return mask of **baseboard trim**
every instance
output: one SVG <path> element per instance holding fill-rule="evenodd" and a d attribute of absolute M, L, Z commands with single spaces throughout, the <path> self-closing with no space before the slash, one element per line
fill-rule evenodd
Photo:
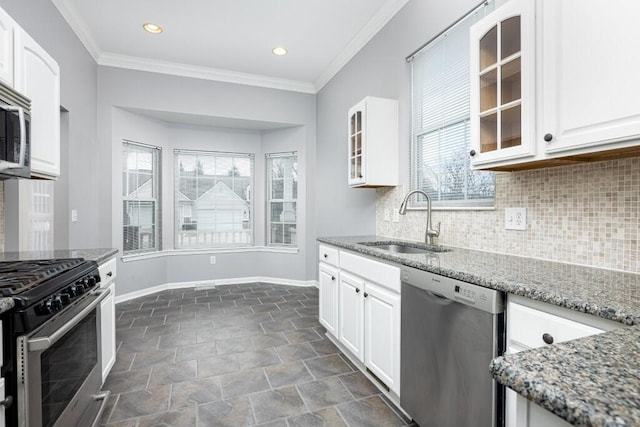
<path fill-rule="evenodd" d="M 223 285 L 253 283 L 259 282 L 263 283 L 294 286 L 305 287 L 319 287 L 317 280 L 299 280 L 259 276 L 250 277 L 222 279 L 199 281 L 175 282 L 162 284 L 120 295 L 115 295 L 115 303 L 118 303 L 145 296 L 158 292 L 171 289 L 190 288 L 201 288 L 205 289 Z"/>

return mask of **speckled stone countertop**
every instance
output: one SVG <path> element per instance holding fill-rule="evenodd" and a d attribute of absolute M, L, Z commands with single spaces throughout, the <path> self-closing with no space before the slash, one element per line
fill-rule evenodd
<path fill-rule="evenodd" d="M 12 261 L 33 260 L 47 259 L 82 258 L 86 260 L 91 260 L 95 261 L 99 264 L 112 258 L 118 251 L 117 249 L 109 248 L 98 248 L 94 249 L 74 249 L 64 250 L 42 251 L 12 252 L 4 252 L 0 253 L 0 261 Z"/>
<path fill-rule="evenodd" d="M 640 326 L 634 326 L 580 339 L 504 356 L 493 360 L 489 370 L 496 380 L 574 425 L 585 426 L 640 426 Z"/>
<path fill-rule="evenodd" d="M 393 253 L 365 244 L 375 242 L 404 242 L 400 240 L 376 236 L 320 237 L 318 241 L 384 260 L 428 271 L 490 288 L 598 316 L 632 326 L 589 337 L 500 357 L 492 361 L 490 371 L 496 380 L 574 425 L 595 426 L 640 426 L 640 274 L 594 268 L 458 248 L 435 247 L 450 251 L 425 254 L 403 254 Z"/>
<path fill-rule="evenodd" d="M 318 241 L 381 259 L 432 272 L 467 282 L 602 317 L 629 325 L 640 324 L 640 274 L 622 272 L 526 258 L 460 248 L 434 247 L 451 251 L 426 254 L 399 254 L 361 244 L 375 242 L 407 242 L 401 240 L 375 236 L 352 236 L 348 237 L 318 237 Z"/>

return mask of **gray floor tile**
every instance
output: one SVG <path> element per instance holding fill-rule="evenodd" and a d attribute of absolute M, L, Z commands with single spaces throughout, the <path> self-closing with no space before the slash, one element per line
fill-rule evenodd
<path fill-rule="evenodd" d="M 209 403 L 197 406 L 198 416 L 198 427 L 234 427 L 251 426 L 255 424 L 252 408 L 248 398 L 243 397 L 233 399 Z"/>
<path fill-rule="evenodd" d="M 326 408 L 315 412 L 307 413 L 291 417 L 287 419 L 288 425 L 290 427 L 346 427 L 347 425 L 334 407 Z"/>
<path fill-rule="evenodd" d="M 300 343 L 304 342 L 321 340 L 323 338 L 315 332 L 314 328 L 308 328 L 306 329 L 301 329 L 290 331 L 285 331 L 284 333 L 286 337 L 290 343 Z"/>
<path fill-rule="evenodd" d="M 217 355 L 215 342 L 208 342 L 197 344 L 177 347 L 176 352 L 176 356 L 175 361 L 178 362 L 201 359 L 212 357 Z"/>
<path fill-rule="evenodd" d="M 236 337 L 225 339 L 215 340 L 217 351 L 219 355 L 231 354 L 250 351 L 254 350 L 249 337 Z"/>
<path fill-rule="evenodd" d="M 104 386 L 112 392 L 102 422 L 111 427 L 184 426 L 223 426 L 262 425 L 266 427 L 369 425 L 382 426 L 407 424 L 408 420 L 397 415 L 391 402 L 382 400 L 377 388 L 347 360 L 325 336 L 326 331 L 317 321 L 318 289 L 258 283 L 219 286 L 212 289 L 187 288 L 167 290 L 116 305 L 117 339 L 118 351 L 115 365 Z"/>
<path fill-rule="evenodd" d="M 181 382 L 172 384 L 171 395 L 170 409 L 175 410 L 184 407 L 218 401 L 222 399 L 222 393 L 219 382 L 219 378 L 215 377 L 211 377 L 193 381 Z"/>
<path fill-rule="evenodd" d="M 103 385 L 103 389 L 111 391 L 112 394 L 119 394 L 124 392 L 145 389 L 150 375 L 151 369 L 149 368 L 142 369 L 133 371 L 121 372 L 110 374 Z"/>
<path fill-rule="evenodd" d="M 196 379 L 196 370 L 197 366 L 196 361 L 186 361 L 188 362 L 176 363 L 172 363 L 157 365 L 153 367 L 149 384 L 152 385 L 163 385 L 192 380 Z"/>
<path fill-rule="evenodd" d="M 352 400 L 354 399 L 351 394 L 340 381 L 337 377 L 327 378 L 327 379 L 310 382 L 298 385 L 298 389 L 309 409 L 313 411 L 319 409 L 332 406 Z"/>
<path fill-rule="evenodd" d="M 110 418 L 110 422 L 114 422 L 147 415 L 155 414 L 159 414 L 167 411 L 169 403 L 170 389 L 170 385 L 162 385 L 164 386 L 151 387 L 147 389 L 129 392 L 120 394 L 117 402 Z"/>
<path fill-rule="evenodd" d="M 228 374 L 220 377 L 220 381 L 223 393 L 223 397 L 227 399 L 264 390 L 269 389 L 269 384 L 265 376 L 263 369 L 255 369 L 251 370 Z"/>
<path fill-rule="evenodd" d="M 142 369 L 147 367 L 151 367 L 155 365 L 162 364 L 166 364 L 175 362 L 176 352 L 174 348 L 169 350 L 155 350 L 135 353 L 135 357 L 132 365 L 132 369 Z"/>
<path fill-rule="evenodd" d="M 253 406 L 256 422 L 261 423 L 306 412 L 307 410 L 298 392 L 294 386 L 290 386 L 255 394 L 250 396 L 251 402 Z"/>
<path fill-rule="evenodd" d="M 216 356 L 209 358 L 197 360 L 197 378 L 203 378 L 222 375 L 239 371 L 241 369 L 236 355 L 224 355 L 222 356 Z"/>
<path fill-rule="evenodd" d="M 192 427 L 196 425 L 196 413 L 197 409 L 194 405 L 189 407 L 178 410 L 173 410 L 157 415 L 139 418 L 139 422 L 137 427 Z"/>
<path fill-rule="evenodd" d="M 406 425 L 384 401 L 377 396 L 373 396 L 362 400 L 352 401 L 337 405 L 338 410 L 347 422 L 349 426 L 356 427 L 402 426 Z"/>
<path fill-rule="evenodd" d="M 280 364 L 281 360 L 274 348 L 267 348 L 254 351 L 239 353 L 235 354 L 242 370 L 251 369 L 273 365 Z"/>
<path fill-rule="evenodd" d="M 356 399 L 372 396 L 380 393 L 378 388 L 368 380 L 362 372 L 357 371 L 352 373 L 341 375 L 338 377 L 341 381 L 354 397 Z"/>
<path fill-rule="evenodd" d="M 303 360 L 307 367 L 317 380 L 318 379 L 351 372 L 352 370 L 337 354 L 310 359 Z"/>

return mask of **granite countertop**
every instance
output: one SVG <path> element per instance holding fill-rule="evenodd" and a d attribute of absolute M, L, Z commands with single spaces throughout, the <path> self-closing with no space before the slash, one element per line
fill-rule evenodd
<path fill-rule="evenodd" d="M 318 241 L 391 262 L 432 272 L 471 283 L 613 320 L 631 326 L 593 336 L 500 357 L 492 361 L 490 371 L 496 380 L 574 425 L 603 426 L 625 426 L 640 425 L 640 274 L 629 273 L 459 248 L 436 247 L 435 249 L 451 251 L 428 254 L 397 254 L 359 243 L 380 241 L 389 242 L 404 242 L 400 240 L 376 236 L 320 237 Z"/>
<path fill-rule="evenodd" d="M 75 249 L 63 250 L 41 251 L 9 252 L 4 252 L 0 253 L 0 261 L 19 261 L 28 260 L 76 258 L 83 258 L 87 260 L 95 261 L 99 264 L 110 259 L 117 254 L 118 250 L 111 248 L 97 248 L 95 249 Z"/>

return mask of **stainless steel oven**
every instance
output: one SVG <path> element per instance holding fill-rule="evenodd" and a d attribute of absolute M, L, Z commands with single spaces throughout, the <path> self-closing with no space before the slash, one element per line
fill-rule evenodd
<path fill-rule="evenodd" d="M 31 174 L 30 161 L 30 100 L 7 85 L 0 83 L 0 179 L 19 178 L 30 178 Z"/>
<path fill-rule="evenodd" d="M 46 260 L 24 260 L 0 262 L 0 296 L 12 298 L 14 308 L 0 315 L 3 326 L 2 374 L 6 382 L 5 416 L 7 426 L 30 427 L 88 427 L 98 424 L 109 394 L 100 394 L 102 379 L 100 304 L 111 293 L 110 289 L 100 289 L 100 276 L 96 262 L 74 258 Z"/>
<path fill-rule="evenodd" d="M 24 426 L 89 426 L 98 421 L 97 414 L 108 395 L 95 393 L 100 389 L 102 382 L 99 348 L 101 326 L 98 312 L 101 301 L 107 297 L 110 289 L 98 290 L 86 294 L 65 312 L 51 319 L 31 334 L 19 337 L 17 345 L 18 403 L 18 417 Z"/>

